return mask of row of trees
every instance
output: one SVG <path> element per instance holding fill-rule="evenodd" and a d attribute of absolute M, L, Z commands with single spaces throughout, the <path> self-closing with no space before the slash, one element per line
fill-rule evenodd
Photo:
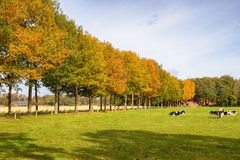
<path fill-rule="evenodd" d="M 194 97 L 195 86 L 193 81 L 189 80 L 181 81 L 171 75 L 160 66 L 156 61 L 140 57 L 135 53 L 131 51 L 123 51 L 116 49 L 108 42 L 102 42 L 89 34 L 84 32 L 82 28 L 76 25 L 74 21 L 68 19 L 59 8 L 59 4 L 51 0 L 12 0 L 4 1 L 0 0 L 0 73 L 1 79 L 0 83 L 8 86 L 8 100 L 9 114 L 11 111 L 11 95 L 14 86 L 24 81 L 29 86 L 28 105 L 28 112 L 31 113 L 32 103 L 32 88 L 35 88 L 36 111 L 38 108 L 38 98 L 37 91 L 39 87 L 40 81 L 55 94 L 55 113 L 58 113 L 59 107 L 59 95 L 62 93 L 75 97 L 75 111 L 78 111 L 79 99 L 79 95 L 89 97 L 89 111 L 93 110 L 92 103 L 92 99 L 97 96 L 101 98 L 100 109 L 106 109 L 106 100 L 108 96 L 110 100 L 110 108 L 114 105 L 129 105 L 128 100 L 131 96 L 131 106 L 138 105 L 148 106 L 155 105 L 177 105 L 183 100 L 188 100 Z"/>
<path fill-rule="evenodd" d="M 196 95 L 194 99 L 203 105 L 211 105 L 230 106 L 235 106 L 240 105 L 240 80 L 236 80 L 232 77 L 228 76 L 223 76 L 219 78 L 208 78 L 210 77 L 199 78 L 195 79 L 196 89 Z"/>

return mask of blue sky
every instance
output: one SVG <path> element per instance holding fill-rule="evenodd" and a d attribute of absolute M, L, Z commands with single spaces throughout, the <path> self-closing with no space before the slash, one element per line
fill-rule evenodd
<path fill-rule="evenodd" d="M 88 31 L 103 41 L 109 41 L 117 48 L 124 50 L 133 50 L 143 57 L 153 58 L 165 68 L 176 76 L 181 79 L 208 76 L 219 76 L 228 74 L 236 78 L 240 78 L 240 64 L 238 64 L 240 57 L 240 0 L 145 0 L 90 0 L 60 0 L 61 7 L 66 15 L 70 18 L 75 20 L 78 25 L 82 25 L 84 29 Z"/>
<path fill-rule="evenodd" d="M 208 76 L 220 76 L 228 74 L 236 78 L 240 78 L 240 11 L 240 0 L 136 0 L 59 0 L 62 10 L 69 18 L 74 19 L 77 24 L 83 26 L 84 29 L 103 41 L 108 41 L 112 43 L 114 47 L 124 50 L 130 50 L 134 51 L 141 56 L 154 59 L 166 69 L 179 78 L 183 79 L 190 78 Z M 47 89 L 42 89 L 39 93 L 44 94 L 48 93 Z"/>

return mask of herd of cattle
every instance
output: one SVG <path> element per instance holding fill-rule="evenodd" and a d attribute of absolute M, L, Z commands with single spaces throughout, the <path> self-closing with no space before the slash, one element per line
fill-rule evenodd
<path fill-rule="evenodd" d="M 233 116 L 237 115 L 238 112 L 236 111 L 226 111 L 222 108 L 220 108 L 219 111 L 210 111 L 210 114 L 214 115 L 218 118 L 220 118 L 224 116 Z M 186 112 L 184 110 L 180 110 L 178 111 L 174 111 L 169 113 L 170 116 L 177 116 L 184 115 Z"/>
<path fill-rule="evenodd" d="M 216 115 L 219 119 L 220 118 L 224 116 L 228 116 L 229 115 L 230 116 L 234 116 L 239 112 L 235 111 L 224 111 L 224 109 L 220 109 L 219 111 L 210 111 L 210 114 Z"/>

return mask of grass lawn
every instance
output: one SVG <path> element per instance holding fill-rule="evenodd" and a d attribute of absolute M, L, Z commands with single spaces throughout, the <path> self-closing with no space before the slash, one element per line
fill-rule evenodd
<path fill-rule="evenodd" d="M 42 159 L 46 160 L 50 159 L 67 159 L 120 160 L 137 160 L 148 159 L 152 160 L 159 159 L 200 159 L 215 159 L 219 160 L 224 159 L 240 159 L 240 115 L 224 117 L 220 119 L 208 114 L 210 110 L 217 110 L 220 108 L 168 108 L 166 109 L 135 110 L 101 113 L 83 113 L 77 114 L 43 115 L 36 118 L 32 116 L 25 116 L 18 119 L 0 117 L 0 159 Z M 187 112 L 184 116 L 176 117 L 169 117 L 168 112 L 183 109 Z M 225 110 L 236 110 L 240 113 L 240 108 L 225 108 Z"/>

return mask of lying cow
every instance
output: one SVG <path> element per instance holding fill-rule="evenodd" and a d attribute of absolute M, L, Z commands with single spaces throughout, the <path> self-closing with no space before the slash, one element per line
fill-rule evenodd
<path fill-rule="evenodd" d="M 210 111 L 210 115 L 211 114 L 217 115 L 219 111 Z"/>
<path fill-rule="evenodd" d="M 238 112 L 236 111 L 228 111 L 221 110 L 217 111 L 210 111 L 210 114 L 216 115 L 219 119 L 220 118 L 225 115 L 226 117 L 228 115 L 233 116 L 237 115 Z"/>
<path fill-rule="evenodd" d="M 226 111 L 225 110 L 224 115 L 228 115 L 233 116 L 237 115 L 238 112 L 236 111 Z"/>
<path fill-rule="evenodd" d="M 181 111 L 174 111 L 169 113 L 170 116 L 175 116 L 184 115 L 186 112 L 183 110 L 179 110 Z"/>

